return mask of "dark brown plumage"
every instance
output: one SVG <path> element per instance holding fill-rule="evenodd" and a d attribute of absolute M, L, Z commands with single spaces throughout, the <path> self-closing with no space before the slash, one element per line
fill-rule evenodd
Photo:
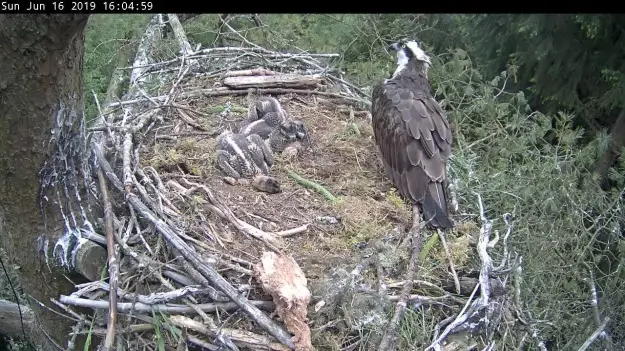
<path fill-rule="evenodd" d="M 425 52 L 413 41 L 393 44 L 392 49 L 398 51 L 398 67 L 393 77 L 376 86 L 372 94 L 372 125 L 376 143 L 380 150 L 386 174 L 394 184 L 402 197 L 419 207 L 430 228 L 450 228 L 454 225 L 448 216 L 446 196 L 443 185 L 446 181 L 446 158 L 450 156 L 452 139 L 451 129 L 444 112 L 431 94 L 427 74 L 430 62 Z"/>

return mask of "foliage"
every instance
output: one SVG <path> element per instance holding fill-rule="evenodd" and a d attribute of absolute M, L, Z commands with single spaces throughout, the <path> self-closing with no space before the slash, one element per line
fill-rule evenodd
<path fill-rule="evenodd" d="M 524 259 L 525 285 L 522 293 L 533 318 L 550 322 L 537 324 L 545 339 L 552 341 L 554 349 L 567 349 L 582 344 L 595 327 L 589 325 L 591 293 L 586 282 L 593 273 L 599 290 L 604 294 L 600 298 L 600 315 L 613 317 L 612 337 L 624 338 L 618 331 L 625 322 L 621 320 L 623 295 L 618 286 L 625 277 L 619 268 L 605 268 L 622 260 L 613 253 L 621 239 L 617 230 L 622 203 L 619 192 L 604 193 L 588 169 L 605 145 L 596 140 L 588 144 L 582 143 L 583 129 L 573 126 L 572 117 L 564 112 L 549 116 L 530 109 L 524 93 L 502 93 L 502 84 L 509 74 L 506 70 L 492 80 L 482 79 L 463 50 L 456 50 L 451 58 L 438 64 L 432 71 L 433 81 L 437 81 L 437 93 L 455 126 L 454 153 L 451 164 L 452 174 L 458 179 L 461 207 L 477 213 L 475 193 L 481 194 L 487 207 L 486 217 L 499 218 L 508 211 L 515 216 L 515 227 L 511 245 Z M 513 334 L 506 334 L 505 343 L 513 350 L 518 343 Z M 548 132 L 554 132 L 558 141 L 554 146 L 542 138 Z M 617 187 L 624 190 L 625 184 L 621 176 Z M 617 173 L 623 174 L 624 168 L 620 168 Z"/>
<path fill-rule="evenodd" d="M 117 66 L 119 57 L 130 57 L 126 51 L 134 52 L 138 43 L 138 39 L 144 30 L 150 15 L 134 15 L 120 14 L 115 16 L 105 15 L 91 15 L 86 28 L 83 78 L 84 80 L 85 92 L 84 96 L 86 108 L 86 116 L 91 119 L 98 115 L 97 107 L 92 92 L 96 93 L 99 99 L 104 99 L 113 71 Z M 131 65 L 129 60 L 125 66 Z"/>
<path fill-rule="evenodd" d="M 611 15 L 525 14 L 503 15 L 472 15 L 467 18 L 465 29 L 467 41 L 476 43 L 471 52 L 488 74 L 495 74 L 511 66 L 518 72 L 514 75 L 520 89 L 526 89 L 538 107 L 545 112 L 554 113 L 560 110 L 567 110 L 582 118 L 592 127 L 611 125 L 619 112 L 625 105 L 625 98 L 623 94 L 623 75 L 625 67 L 622 57 L 625 52 L 625 38 L 621 24 L 625 18 L 623 15 Z"/>

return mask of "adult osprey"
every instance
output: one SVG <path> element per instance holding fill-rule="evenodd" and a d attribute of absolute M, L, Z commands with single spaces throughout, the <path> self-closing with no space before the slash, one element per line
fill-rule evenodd
<path fill-rule="evenodd" d="M 452 133 L 444 112 L 432 96 L 428 82 L 427 71 L 431 64 L 430 58 L 415 41 L 402 41 L 391 45 L 389 48 L 397 52 L 398 66 L 391 78 L 376 86 L 372 94 L 372 125 L 376 143 L 380 150 L 385 171 L 398 190 L 400 195 L 412 203 L 416 223 L 419 218 L 421 210 L 429 228 L 452 228 L 453 224 L 448 216 L 446 198 L 443 185 L 446 181 L 446 159 L 451 153 Z"/>

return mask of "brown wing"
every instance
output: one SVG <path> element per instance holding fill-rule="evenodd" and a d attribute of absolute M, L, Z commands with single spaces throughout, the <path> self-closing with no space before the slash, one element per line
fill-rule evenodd
<path fill-rule="evenodd" d="M 375 139 L 381 153 L 386 174 L 393 182 L 402 196 L 415 204 L 420 204 L 427 220 L 435 216 L 431 223 L 435 227 L 450 227 L 451 223 L 447 216 L 447 208 L 442 183 L 446 178 L 445 160 L 451 153 L 452 134 L 444 112 L 433 98 L 426 96 L 416 96 L 412 90 L 399 88 L 395 82 L 390 82 L 384 85 L 377 86 L 372 95 L 372 122 Z"/>

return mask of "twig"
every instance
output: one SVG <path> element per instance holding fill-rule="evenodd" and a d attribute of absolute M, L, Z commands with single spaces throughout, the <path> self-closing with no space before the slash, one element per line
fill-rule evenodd
<path fill-rule="evenodd" d="M 457 273 L 456 272 L 455 267 L 452 256 L 445 237 L 445 233 L 441 230 L 437 230 L 443 247 L 447 257 L 449 261 L 450 268 L 453 276 L 456 291 L 459 295 L 461 293 L 460 284 Z"/>
<path fill-rule="evenodd" d="M 477 284 L 476 286 L 463 308 L 458 314 L 454 320 L 445 329 L 441 335 L 436 338 L 424 351 L 428 351 L 434 349 L 439 349 L 436 347 L 440 347 L 440 343 L 457 327 L 461 325 L 468 319 L 468 315 L 475 309 L 475 304 L 477 300 L 473 302 L 473 297 L 478 290 Z"/>
<path fill-rule="evenodd" d="M 193 187 L 204 190 L 211 204 L 208 206 L 214 213 L 230 222 L 240 231 L 264 242 L 274 251 L 278 252 L 281 251 L 275 247 L 283 245 L 275 236 L 270 233 L 265 232 L 237 218 L 228 207 L 221 204 L 207 186 L 197 183 L 191 182 L 186 179 L 182 179 L 186 184 Z"/>
<path fill-rule="evenodd" d="M 117 302 L 117 310 L 121 313 L 128 313 L 132 311 L 145 312 L 161 312 L 174 314 L 195 313 L 194 309 L 188 306 L 184 305 L 164 304 L 150 305 L 138 302 L 131 302 L 125 303 L 121 302 Z M 109 309 L 108 301 L 100 300 L 94 300 L 82 298 L 77 298 L 61 294 L 60 299 L 61 302 L 69 305 L 94 309 Z M 213 312 L 219 309 L 225 311 L 231 311 L 240 308 L 235 302 L 226 302 L 224 303 L 217 303 L 197 304 L 196 306 L 204 312 Z M 262 308 L 266 310 L 271 310 L 275 307 L 272 301 L 248 301 L 248 303 L 256 308 Z"/>
<path fill-rule="evenodd" d="M 257 89 L 257 94 L 270 95 L 295 94 L 308 95 L 313 95 L 325 96 L 344 100 L 348 102 L 360 103 L 370 107 L 370 102 L 362 99 L 357 98 L 334 93 L 315 90 L 276 88 L 268 88 L 266 89 Z M 200 96 L 207 96 L 248 95 L 248 89 L 240 89 L 236 90 L 220 87 L 221 88 L 203 89 L 199 89 L 194 91 L 184 92 L 178 95 L 179 98 L 186 98 Z M 139 103 L 145 101 L 145 99 L 132 99 L 124 101 L 112 103 L 110 107 L 124 106 Z M 166 100 L 168 96 L 159 96 L 151 98 L 156 101 L 162 101 Z"/>
<path fill-rule="evenodd" d="M 224 329 L 214 330 L 199 322 L 185 316 L 175 315 L 170 317 L 172 324 L 180 328 L 188 328 L 189 330 L 213 337 L 217 337 L 221 334 L 228 336 L 233 341 L 241 346 L 247 347 L 256 350 L 285 350 L 285 347 L 280 344 L 273 342 L 270 338 L 249 332 L 223 328 Z"/>
<path fill-rule="evenodd" d="M 105 227 L 107 243 L 109 274 L 109 283 L 111 286 L 111 291 L 109 294 L 109 308 L 106 337 L 104 341 L 104 349 L 108 350 L 112 349 L 115 341 L 115 329 L 117 321 L 117 296 L 116 292 L 119 278 L 119 266 L 117 261 L 115 243 L 112 215 L 112 208 L 109 201 L 106 180 L 102 172 L 102 169 L 98 167 L 97 171 L 99 182 L 101 195 L 101 199 L 104 209 Z"/>
<path fill-rule="evenodd" d="M 602 322 L 588 339 L 582 344 L 578 350 L 579 351 L 583 351 L 587 350 L 594 341 L 602 334 L 610 319 L 609 317 L 606 317 L 603 322 Z"/>
<path fill-rule="evenodd" d="M 378 351 L 384 351 L 393 350 L 395 346 L 397 337 L 397 329 L 405 311 L 413 284 L 413 280 L 418 270 L 420 249 L 421 245 L 421 231 L 425 226 L 426 222 L 419 223 L 420 215 L 419 209 L 415 206 L 413 209 L 413 224 L 410 232 L 412 240 L 412 250 L 411 259 L 406 274 L 406 278 L 400 294 L 400 297 L 396 305 L 393 317 L 389 323 L 381 341 L 378 347 Z"/>
<path fill-rule="evenodd" d="M 286 237 L 302 233 L 307 231 L 310 224 L 306 224 L 299 227 L 279 232 L 274 232 L 273 235 L 280 237 Z"/>
<path fill-rule="evenodd" d="M 123 299 L 135 301 L 148 305 L 154 305 L 160 303 L 165 303 L 169 301 L 178 299 L 195 294 L 205 294 L 210 290 L 199 286 L 185 286 L 185 287 L 167 292 L 158 292 L 145 295 L 124 292 L 122 289 L 118 288 L 117 293 L 118 296 Z M 101 281 L 91 282 L 86 284 L 90 286 L 90 288 L 98 288 L 110 292 L 110 285 Z M 85 284 L 83 284 L 77 286 L 78 289 Z"/>

